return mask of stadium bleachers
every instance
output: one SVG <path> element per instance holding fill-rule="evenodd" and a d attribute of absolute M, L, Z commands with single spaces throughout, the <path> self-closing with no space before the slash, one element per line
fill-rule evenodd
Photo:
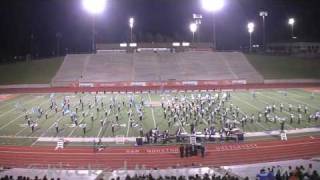
<path fill-rule="evenodd" d="M 69 81 L 95 82 L 146 81 L 191 80 L 247 80 L 247 82 L 263 82 L 263 78 L 253 67 L 242 53 L 238 52 L 208 52 L 210 51 L 198 52 L 190 51 L 188 52 L 175 53 L 165 52 L 154 52 L 126 53 L 112 52 L 88 55 L 68 55 L 65 59 L 65 61 L 53 80 L 53 83 Z"/>
<path fill-rule="evenodd" d="M 87 64 L 90 59 L 90 55 L 78 54 L 70 54 L 72 55 L 67 55 L 64 60 L 63 63 L 55 76 L 52 81 L 54 84 L 55 85 L 64 85 L 69 83 L 77 81 L 82 78 L 80 77 L 82 76 L 85 65 Z"/>
<path fill-rule="evenodd" d="M 263 78 L 249 62 L 246 58 L 243 53 L 237 52 L 221 52 L 222 56 L 226 62 L 230 67 L 234 74 L 236 74 L 239 79 L 245 79 L 249 81 L 249 82 L 253 82 L 255 83 L 263 81 Z"/>

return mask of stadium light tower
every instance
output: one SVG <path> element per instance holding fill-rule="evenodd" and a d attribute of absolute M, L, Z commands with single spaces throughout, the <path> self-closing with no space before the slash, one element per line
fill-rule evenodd
<path fill-rule="evenodd" d="M 194 21 L 197 26 L 197 31 L 196 29 L 197 33 L 197 39 L 199 43 L 200 41 L 200 26 L 202 22 L 202 15 L 200 14 L 195 14 L 194 12 L 193 17 L 193 23 Z"/>
<path fill-rule="evenodd" d="M 134 23 L 135 21 L 133 17 L 130 17 L 129 20 L 130 34 L 130 42 L 134 41 L 133 40 L 133 29 Z"/>
<path fill-rule="evenodd" d="M 294 29 L 295 19 L 293 18 L 289 18 L 288 23 L 291 27 L 291 37 L 294 38 Z"/>
<path fill-rule="evenodd" d="M 203 9 L 207 11 L 212 13 L 213 15 L 213 48 L 216 49 L 216 29 L 214 16 L 215 12 L 219 11 L 220 10 L 224 7 L 225 3 L 225 1 L 223 0 L 201 0 Z"/>
<path fill-rule="evenodd" d="M 250 37 L 249 42 L 250 48 L 249 46 L 249 51 L 252 52 L 252 33 L 254 32 L 254 28 L 255 26 L 253 22 L 249 22 L 247 26 Z"/>
<path fill-rule="evenodd" d="M 82 5 L 85 11 L 92 15 L 92 51 L 94 54 L 96 50 L 95 37 L 96 32 L 95 23 L 95 19 L 97 15 L 101 14 L 105 10 L 106 4 L 107 3 L 106 0 L 82 0 Z"/>
<path fill-rule="evenodd" d="M 192 33 L 192 42 L 194 42 L 194 35 L 197 30 L 198 27 L 196 23 L 191 23 L 189 26 L 189 28 Z"/>
<path fill-rule="evenodd" d="M 260 17 L 262 17 L 263 23 L 263 46 L 265 50 L 266 47 L 266 31 L 265 20 L 268 15 L 268 12 L 266 11 L 260 11 L 259 14 Z"/>

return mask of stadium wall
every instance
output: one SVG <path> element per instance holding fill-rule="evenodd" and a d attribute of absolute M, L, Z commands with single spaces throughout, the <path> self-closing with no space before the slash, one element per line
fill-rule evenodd
<path fill-rule="evenodd" d="M 13 86 L 9 87 L 0 87 L 0 94 L 11 93 L 50 93 L 55 92 L 59 93 L 68 92 L 135 92 L 139 93 L 147 91 L 163 92 L 164 91 L 199 91 L 222 90 L 244 90 L 257 89 L 280 88 L 297 88 L 316 87 L 320 87 L 320 83 L 315 82 L 313 83 L 271 83 L 247 84 L 238 80 L 236 81 L 203 81 L 167 82 L 129 82 L 107 83 L 80 83 L 76 86 L 73 84 L 69 86 L 59 87 L 36 87 L 32 86 L 16 87 Z"/>

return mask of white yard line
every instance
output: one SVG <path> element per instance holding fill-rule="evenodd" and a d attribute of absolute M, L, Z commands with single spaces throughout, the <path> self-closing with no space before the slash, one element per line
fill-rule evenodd
<path fill-rule="evenodd" d="M 35 97 L 37 98 L 33 98 L 23 103 L 26 104 L 31 103 L 32 102 L 40 98 L 41 97 Z M 10 109 L 12 110 L 7 111 L 4 113 L 0 115 L 0 117 L 1 117 L 17 109 L 15 108 Z"/>
<path fill-rule="evenodd" d="M 87 104 L 84 102 L 90 103 L 90 99 L 91 101 L 90 96 L 87 101 L 86 97 L 87 99 L 88 95 L 92 95 L 92 93 L 85 93 L 85 95 L 83 96 L 81 96 L 82 101 L 84 104 L 84 106 Z M 79 126 L 75 126 L 71 132 L 69 133 L 67 137 L 71 137 L 71 136 L 78 127 Z M 85 117 L 79 122 L 79 125 L 84 121 Z M 76 104 L 79 103 L 80 97 L 79 98 L 77 103 L 76 101 Z M 86 113 L 89 114 L 89 113 L 90 112 Z M 85 111 L 85 107 L 84 107 L 84 108 Z M 85 100 L 86 98 L 86 102 Z"/>
<path fill-rule="evenodd" d="M 27 127 L 24 128 L 16 133 L 14 136 L 16 137 L 17 136 L 24 131 Z"/>
<path fill-rule="evenodd" d="M 151 108 L 152 116 L 154 124 L 154 128 L 156 128 L 156 122 L 154 113 L 153 106 L 151 106 Z M 152 100 L 151 101 L 151 97 L 149 93 L 148 92 L 149 102 L 150 104 Z"/>
<path fill-rule="evenodd" d="M 99 137 L 101 133 L 103 128 L 105 127 L 103 126 L 102 126 L 99 131 L 97 137 Z M 111 111 L 109 108 L 108 113 L 109 116 L 111 112 Z M 104 120 L 104 124 L 106 122 L 107 116 Z"/>
<path fill-rule="evenodd" d="M 24 128 L 15 134 L 15 136 L 17 136 L 21 133 L 26 129 L 29 127 L 26 127 Z M 45 101 L 41 103 L 40 106 L 41 106 L 45 103 L 47 102 Z M 49 108 L 45 111 L 48 112 Z M 52 126 L 54 124 L 53 122 Z M 41 134 L 40 138 L 42 136 Z M 61 119 L 63 116 L 60 118 Z M 56 117 L 56 114 L 55 115 Z"/>
<path fill-rule="evenodd" d="M 238 100 L 250 106 L 259 111 L 260 111 L 258 108 L 250 103 L 247 102 L 236 96 L 233 96 L 233 98 L 240 99 Z M 268 128 L 267 128 L 260 123 L 261 122 L 256 121 L 256 125 L 257 124 L 262 128 L 265 130 L 268 130 Z M 241 110 L 239 111 L 243 114 L 244 114 Z"/>
<path fill-rule="evenodd" d="M 0 127 L 0 131 L 1 130 L 6 127 L 13 123 L 14 122 L 18 119 L 19 119 L 25 115 L 23 114 L 14 119 L 10 121 L 6 124 Z"/>
<path fill-rule="evenodd" d="M 54 125 L 56 123 L 54 123 L 40 135 L 39 138 L 44 136 Z M 31 145 L 31 147 L 35 145 L 38 141 L 38 137 L 37 140 L 34 141 Z M 59 122 L 63 117 L 62 115 L 57 121 Z"/>
<path fill-rule="evenodd" d="M 27 97 L 29 96 L 25 96 L 21 97 L 17 97 L 17 99 L 11 102 L 6 102 L 6 100 L 5 100 L 0 103 L 4 103 L 5 104 L 1 104 L 0 109 L 4 108 L 8 106 L 12 106 L 13 104 L 13 106 L 18 102 L 22 101 L 22 100 Z"/>
<path fill-rule="evenodd" d="M 105 126 L 102 126 L 99 131 L 97 137 L 99 137 L 104 127 Z M 106 119 L 105 117 L 104 122 L 106 122 L 107 117 Z M 109 111 L 108 115 L 110 113 L 110 109 Z M 106 126 L 106 128 L 107 128 L 107 127 Z"/>
<path fill-rule="evenodd" d="M 184 127 L 183 127 L 181 122 L 179 118 L 178 117 L 178 121 L 180 125 L 180 127 L 184 130 L 182 131 L 187 132 Z M 165 98 L 166 96 L 167 103 L 169 100 L 166 94 Z"/>
<path fill-rule="evenodd" d="M 103 127 L 101 127 L 98 133 L 97 137 L 99 137 L 102 131 Z"/>
<path fill-rule="evenodd" d="M 17 120 L 25 115 L 26 114 L 23 114 L 14 119 L 10 121 L 6 124 L 0 127 L 0 130 L 8 126 Z M 45 101 L 41 103 L 40 106 L 41 106 L 45 103 L 47 102 Z M 33 98 L 35 99 L 32 99 L 32 101 L 37 100 L 37 98 Z M 31 102 L 30 100 L 28 103 Z M 13 110 L 15 110 L 14 108 Z"/>
<path fill-rule="evenodd" d="M 126 137 L 128 137 L 129 133 L 130 126 L 129 123 L 129 117 L 128 119 L 127 128 Z"/>
<path fill-rule="evenodd" d="M 315 106 L 309 104 L 301 101 L 297 99 L 293 98 L 291 98 L 292 100 L 302 104 L 306 105 L 315 109 L 318 110 L 319 108 Z M 298 95 L 292 92 L 288 92 L 289 95 L 289 93 L 299 97 L 304 97 L 299 95 Z"/>
<path fill-rule="evenodd" d="M 79 126 L 75 126 L 71 132 L 69 133 L 67 137 L 71 137 L 74 132 Z M 79 123 L 79 125 L 85 120 L 85 116 Z"/>
<path fill-rule="evenodd" d="M 54 125 L 54 124 L 56 121 L 54 121 L 50 127 L 38 137 L 42 137 L 45 133 L 47 133 L 49 129 L 51 129 Z M 79 99 L 75 98 L 77 100 L 74 100 L 74 102 L 69 101 L 72 103 L 75 103 L 76 106 L 78 100 Z M 65 116 L 61 116 L 57 121 L 59 121 Z M 82 97 L 84 98 L 89 94 L 86 94 Z M 59 114 L 60 111 L 54 115 L 54 117 L 58 114 Z M 67 95 L 62 95 L 61 99 L 62 98 L 66 96 Z M 15 135 L 17 136 L 20 132 Z M 25 129 L 27 128 L 24 128 L 21 132 Z M 45 112 L 47 112 L 50 110 L 48 109 L 49 110 Z M 75 105 L 74 107 L 76 107 Z M 33 146 L 32 144 L 31 146 Z"/>
<path fill-rule="evenodd" d="M 266 95 L 263 95 L 263 93 L 258 93 L 261 95 L 267 98 L 271 99 L 275 101 L 279 101 L 278 100 Z M 293 129 L 297 129 L 294 127 L 293 127 L 287 123 L 284 124 Z M 290 113 L 289 113 L 285 111 L 281 111 L 289 115 L 290 117 Z M 308 122 L 307 123 L 310 125 Z M 265 104 L 267 104 L 266 102 Z M 263 102 L 263 101 L 262 100 L 262 102 Z M 294 112 L 294 114 L 295 114 L 295 113 Z"/>

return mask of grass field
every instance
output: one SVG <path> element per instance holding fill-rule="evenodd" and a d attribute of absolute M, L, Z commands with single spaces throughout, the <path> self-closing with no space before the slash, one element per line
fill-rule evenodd
<path fill-rule="evenodd" d="M 115 121 L 116 112 L 110 111 L 106 118 L 104 111 L 109 111 L 109 107 L 113 96 L 121 108 L 119 115 L 119 121 L 120 127 L 116 128 L 116 135 L 130 136 L 135 137 L 139 136 L 139 128 L 129 127 L 128 116 L 128 105 L 122 107 L 122 101 L 128 102 L 132 94 L 92 94 L 88 93 L 80 94 L 55 94 L 54 97 L 58 105 L 59 112 L 57 113 L 49 108 L 51 94 L 33 94 L 1 95 L 0 110 L 0 143 L 5 144 L 9 142 L 22 145 L 30 145 L 39 137 L 109 137 L 113 136 L 111 130 L 111 122 Z M 284 128 L 289 129 L 320 126 L 320 121 L 310 121 L 306 120 L 310 113 L 314 113 L 320 110 L 320 93 L 312 93 L 303 89 L 292 89 L 287 91 L 287 96 L 284 95 L 284 91 L 278 90 L 255 90 L 256 98 L 253 98 L 252 92 L 244 91 L 239 91 L 231 92 L 231 99 L 225 103 L 225 107 L 229 107 L 231 103 L 240 108 L 240 114 L 245 114 L 250 117 L 253 113 L 256 118 L 258 112 L 264 112 L 265 106 L 274 104 L 279 108 L 280 102 L 284 104 L 284 111 L 280 113 L 278 109 L 272 114 L 289 119 L 288 104 L 292 104 L 293 108 L 292 112 L 295 116 L 294 122 L 291 125 L 288 121 Z M 144 99 L 145 104 L 143 121 L 139 122 L 137 115 L 133 118 L 145 131 L 157 127 L 161 130 L 169 130 L 170 134 L 174 134 L 177 128 L 181 126 L 181 122 L 177 122 L 169 128 L 167 119 L 164 119 L 161 101 L 166 101 L 172 97 L 185 95 L 190 98 L 191 94 L 197 95 L 201 92 L 193 93 L 179 93 L 151 94 L 147 93 L 139 94 L 134 94 L 135 101 L 139 102 Z M 63 117 L 61 105 L 65 97 L 70 100 L 71 111 L 75 111 L 76 106 L 80 109 L 79 102 L 81 97 L 84 103 L 84 111 L 89 115 L 82 117 L 82 111 L 78 110 L 78 122 L 87 124 L 87 132 L 85 136 L 81 127 L 71 127 L 72 123 L 69 113 Z M 279 122 L 265 122 L 263 117 L 261 122 L 248 123 L 243 130 L 247 132 L 251 132 L 271 130 L 278 130 L 280 127 Z M 25 118 L 24 108 L 30 113 L 31 119 L 35 120 L 38 124 L 33 133 L 27 125 Z M 39 120 L 31 110 L 36 107 L 41 106 L 48 115 L 48 120 L 43 115 Z M 308 107 L 308 114 L 301 113 L 303 117 L 300 124 L 297 123 L 298 114 L 297 109 L 298 104 Z M 202 132 L 204 128 L 209 126 L 206 118 L 204 118 L 195 129 Z M 59 133 L 55 132 L 54 121 L 59 120 Z M 214 125 L 218 130 L 221 126 L 221 122 L 217 120 Z M 89 102 L 93 107 L 95 103 L 95 95 L 98 101 L 97 106 L 89 109 Z M 106 123 L 102 127 L 99 120 L 106 119 Z M 183 128 L 190 133 L 190 127 L 186 124 Z M 105 104 L 101 110 L 101 100 Z M 91 122 L 91 113 L 95 118 Z M 95 108 L 100 107 L 99 113 Z M 216 92 L 207 92 L 213 94 Z"/>
<path fill-rule="evenodd" d="M 246 56 L 251 64 L 255 67 L 258 72 L 266 79 L 304 79 L 302 78 L 319 79 L 320 77 L 320 71 L 317 70 L 320 68 L 320 63 L 319 59 L 312 59 L 295 57 L 287 56 L 271 56 L 265 55 L 247 54 Z"/>
<path fill-rule="evenodd" d="M 35 60 L 27 62 L 19 62 L 10 64 L 0 65 L 0 83 L 1 85 L 14 84 L 33 84 L 50 83 L 53 77 L 59 68 L 60 66 L 63 61 L 63 57 L 60 57 L 56 58 L 52 58 L 39 60 Z"/>

